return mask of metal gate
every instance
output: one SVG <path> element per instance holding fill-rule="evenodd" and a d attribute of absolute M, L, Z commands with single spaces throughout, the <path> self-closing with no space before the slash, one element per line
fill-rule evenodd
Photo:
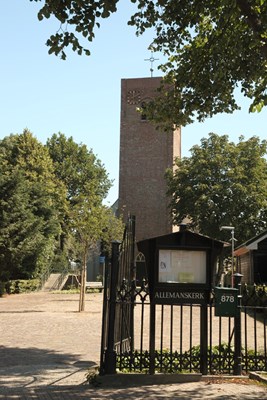
<path fill-rule="evenodd" d="M 102 332 L 101 348 L 100 371 L 101 374 L 108 373 L 114 373 L 116 369 L 117 358 L 117 354 L 126 352 L 133 351 L 134 347 L 133 339 L 134 337 L 134 310 L 135 300 L 131 283 L 135 281 L 135 266 L 134 259 L 135 237 L 135 217 L 130 215 L 126 224 L 122 242 L 112 242 L 112 250 L 111 259 L 107 260 L 107 264 L 105 268 L 105 279 L 103 307 Z"/>
<path fill-rule="evenodd" d="M 113 243 L 111 260 L 106 268 L 104 295 L 100 370 L 100 374 L 112 374 L 119 370 L 123 372 L 164 373 L 199 372 L 206 374 L 235 374 L 237 363 L 243 372 L 262 370 L 267 372 L 267 295 L 264 288 L 264 293 L 261 297 L 263 306 L 250 306 L 250 299 L 255 297 L 257 293 L 248 294 L 246 287 L 242 293 L 243 301 L 239 308 L 239 321 L 234 317 L 216 317 L 214 303 L 207 305 L 151 305 L 148 286 L 145 278 L 137 287 L 135 276 L 134 240 L 135 220 L 131 216 L 128 221 L 122 243 Z"/>

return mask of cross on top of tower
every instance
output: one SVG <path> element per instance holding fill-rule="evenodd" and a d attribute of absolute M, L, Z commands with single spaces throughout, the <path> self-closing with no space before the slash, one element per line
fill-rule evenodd
<path fill-rule="evenodd" d="M 154 72 L 153 65 L 154 61 L 159 60 L 155 58 L 154 59 L 153 52 L 152 50 L 151 53 L 151 54 L 149 59 L 145 59 L 145 61 L 150 61 L 151 65 L 150 67 L 151 77 L 153 77 L 153 70 Z"/>

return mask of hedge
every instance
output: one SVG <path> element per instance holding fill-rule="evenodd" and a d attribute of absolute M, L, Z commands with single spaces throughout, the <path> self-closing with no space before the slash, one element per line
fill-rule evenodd
<path fill-rule="evenodd" d="M 13 280 L 6 283 L 5 286 L 6 291 L 8 294 L 12 294 L 25 293 L 35 291 L 39 289 L 40 287 L 40 280 L 38 279 L 33 279 L 31 280 Z"/>

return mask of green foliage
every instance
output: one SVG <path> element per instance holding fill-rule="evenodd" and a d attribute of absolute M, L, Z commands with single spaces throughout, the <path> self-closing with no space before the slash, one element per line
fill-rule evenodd
<path fill-rule="evenodd" d="M 161 351 L 155 350 L 155 373 L 193 373 L 200 372 L 200 368 L 201 352 L 200 345 L 198 345 L 180 354 L 176 351 L 171 352 L 168 348 Z M 211 374 L 229 374 L 234 369 L 235 358 L 234 347 L 225 343 L 220 344 L 208 348 L 207 358 Z M 120 371 L 126 373 L 134 372 L 149 373 L 150 359 L 150 355 L 148 351 L 141 353 L 138 351 L 133 352 L 128 352 L 117 354 L 117 360 L 116 368 Z M 265 365 L 266 361 L 264 352 L 256 352 L 250 349 L 246 351 L 242 350 L 242 363 L 246 370 L 246 371 L 265 370 Z"/>
<path fill-rule="evenodd" d="M 96 280 L 98 282 L 103 282 L 103 275 L 99 274 L 101 275 L 97 275 Z"/>
<path fill-rule="evenodd" d="M 58 250 L 57 250 L 54 255 L 53 259 L 51 263 L 50 271 L 56 273 L 60 273 L 69 269 L 69 261 L 65 252 Z"/>
<path fill-rule="evenodd" d="M 72 286 L 71 286 L 66 289 L 61 290 L 57 290 L 53 291 L 53 294 L 60 294 L 58 295 L 63 294 L 61 295 L 66 294 L 77 294 L 79 293 L 79 289 Z"/>
<path fill-rule="evenodd" d="M 104 167 L 91 151 L 89 151 L 85 145 L 79 145 L 74 142 L 72 137 L 67 139 L 62 133 L 55 134 L 47 142 L 47 147 L 50 155 L 53 161 L 58 179 L 64 183 L 67 190 L 67 208 L 61 226 L 62 230 L 61 241 L 61 250 L 68 253 L 70 259 L 76 259 L 81 261 L 81 286 L 79 311 L 83 311 L 85 302 L 84 298 L 85 290 L 85 277 L 88 258 L 90 250 L 95 250 L 100 241 L 112 237 L 113 240 L 122 230 L 122 222 L 115 217 L 110 209 L 102 204 L 103 201 L 111 185 L 111 182 Z"/>
<path fill-rule="evenodd" d="M 0 166 L 1 170 L 0 181 L 0 281 L 6 281 L 14 279 L 28 279 L 41 276 L 49 271 L 62 271 L 68 269 L 70 259 L 84 260 L 82 265 L 86 264 L 89 250 L 98 244 L 101 239 L 108 242 L 112 239 L 117 239 L 122 229 L 122 224 L 102 202 L 111 186 L 111 182 L 103 165 L 85 145 L 77 145 L 72 138 L 67 139 L 63 134 L 53 135 L 44 147 L 27 129 L 21 134 L 11 135 L 0 141 Z"/>
<path fill-rule="evenodd" d="M 256 351 L 250 349 L 245 356 L 243 353 L 243 357 L 245 364 L 246 362 L 246 367 L 247 371 L 265 371 L 266 369 L 266 358 L 263 352 L 254 352 Z"/>
<path fill-rule="evenodd" d="M 14 294 L 25 293 L 35 291 L 39 289 L 40 287 L 40 280 L 38 279 L 34 279 L 30 280 L 11 280 L 5 285 L 7 294 Z"/>
<path fill-rule="evenodd" d="M 6 282 L 1 282 L 0 280 L 0 297 L 2 297 L 6 292 Z"/>
<path fill-rule="evenodd" d="M 251 307 L 267 307 L 267 287 L 264 285 L 249 285 L 245 284 L 243 287 L 242 292 L 242 305 L 243 305 Z M 261 311 L 259 308 L 257 311 Z M 267 310 L 265 310 L 266 314 Z"/>
<path fill-rule="evenodd" d="M 261 141 L 256 136 L 245 141 L 241 136 L 238 144 L 230 143 L 227 135 L 221 136 L 211 133 L 209 137 L 201 140 L 201 145 L 194 145 L 191 150 L 191 157 L 176 159 L 174 170 L 167 170 L 168 193 L 172 197 L 171 206 L 174 222 L 180 224 L 185 217 L 190 219 L 192 227 L 201 233 L 222 240 L 229 241 L 229 233 L 219 230 L 220 226 L 226 225 L 235 226 L 235 236 L 239 244 L 254 236 L 266 228 L 267 214 L 267 162 L 265 157 L 267 150 L 267 141 Z"/>
<path fill-rule="evenodd" d="M 251 1 L 239 1 L 226 0 L 203 2 L 192 0 L 171 1 L 166 3 L 159 0 L 154 2 L 146 1 L 140 1 L 143 6 L 132 19 L 131 23 L 137 26 L 137 32 L 141 33 L 148 28 L 156 26 L 156 37 L 151 47 L 156 51 L 162 51 L 169 59 L 161 68 L 165 75 L 165 81 L 170 89 L 164 92 L 170 107 L 161 111 L 161 107 L 165 102 L 164 96 L 161 96 L 159 102 L 154 105 L 154 114 L 161 121 L 168 119 L 169 124 L 185 125 L 192 122 L 195 117 L 200 121 L 215 114 L 222 112 L 230 113 L 239 108 L 234 96 L 238 84 L 244 95 L 252 99 L 251 112 L 267 104 L 266 88 L 267 78 L 266 64 L 267 52 L 267 2 Z"/>
<path fill-rule="evenodd" d="M 119 0 L 97 1 L 90 1 L 84 0 L 60 2 L 57 0 L 52 0 L 44 2 L 45 3 L 38 13 L 38 18 L 40 21 L 53 15 L 60 22 L 60 29 L 48 39 L 47 44 L 50 54 L 60 55 L 62 59 L 66 58 L 65 48 L 70 45 L 74 51 L 81 55 L 83 54 L 90 55 L 89 49 L 85 48 L 81 45 L 77 35 L 80 35 L 85 38 L 90 42 L 94 39 L 94 27 L 100 27 L 99 19 L 108 17 L 117 10 L 116 4 L 117 4 Z M 75 33 L 69 31 L 68 28 L 74 28 Z"/>
<path fill-rule="evenodd" d="M 87 146 L 83 144 L 79 144 L 75 143 L 72 137 L 67 138 L 63 133 L 53 134 L 47 142 L 46 146 L 53 163 L 57 178 L 64 183 L 67 189 L 67 199 L 70 203 L 74 207 L 80 194 L 81 195 L 87 196 L 96 195 L 101 202 L 106 196 L 111 186 L 112 182 L 108 179 L 108 175 L 104 167 L 91 150 L 88 150 Z"/>
<path fill-rule="evenodd" d="M 148 29 L 154 29 L 154 41 L 150 44 L 150 48 L 164 54 L 167 60 L 160 68 L 164 75 L 164 88 L 158 99 L 146 107 L 146 114 L 167 129 L 171 129 L 174 125 L 185 125 L 190 123 L 196 118 L 200 121 L 222 112 L 231 113 L 239 108 L 235 98 L 235 90 L 238 85 L 244 95 L 251 99 L 250 111 L 260 111 L 267 103 L 266 87 L 267 83 L 267 2 L 260 0 L 212 0 L 208 1 L 188 0 L 153 1 L 147 0 L 129 0 L 136 5 L 136 12 L 128 23 L 136 27 L 136 34 L 140 35 Z M 108 17 L 116 11 L 119 0 L 109 0 L 88 2 L 87 0 L 65 1 L 51 0 L 43 5 L 38 14 L 39 20 L 53 16 L 58 20 L 60 29 L 47 40 L 50 54 L 60 55 L 62 59 L 66 58 L 65 50 L 69 46 L 77 53 L 90 55 L 90 50 L 83 47 L 83 40 L 92 41 L 95 35 L 93 30 L 100 27 L 100 19 Z"/>
<path fill-rule="evenodd" d="M 16 278 L 30 278 L 41 274 L 48 269 L 54 252 L 56 237 L 60 232 L 59 216 L 60 203 L 65 201 L 62 195 L 62 185 L 57 181 L 53 171 L 53 164 L 45 147 L 35 139 L 29 131 L 25 130 L 21 135 L 11 135 L 0 141 L 0 165 L 1 169 L 0 186 L 0 280 L 6 280 Z"/>
<path fill-rule="evenodd" d="M 95 246 L 101 238 L 106 240 L 117 239 L 118 234 L 122 229 L 121 221 L 114 217 L 110 209 L 102 205 L 102 201 L 106 196 L 111 185 L 108 175 L 104 167 L 91 150 L 88 150 L 86 146 L 82 144 L 76 144 L 72 137 L 66 138 L 64 134 L 59 133 L 53 135 L 47 142 L 47 148 L 54 164 L 56 174 L 58 179 L 65 184 L 67 196 L 67 208 L 62 221 L 62 232 L 61 249 L 66 248 L 70 258 L 83 260 L 88 258 L 87 254 L 90 248 Z"/>

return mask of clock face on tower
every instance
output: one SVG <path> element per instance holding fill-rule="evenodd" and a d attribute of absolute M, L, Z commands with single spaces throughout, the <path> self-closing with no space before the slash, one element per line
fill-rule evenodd
<path fill-rule="evenodd" d="M 134 90 L 129 90 L 127 93 L 127 103 L 131 105 L 135 105 L 139 103 L 141 100 L 141 94 L 142 94 L 141 90 L 137 90 L 138 89 Z"/>

